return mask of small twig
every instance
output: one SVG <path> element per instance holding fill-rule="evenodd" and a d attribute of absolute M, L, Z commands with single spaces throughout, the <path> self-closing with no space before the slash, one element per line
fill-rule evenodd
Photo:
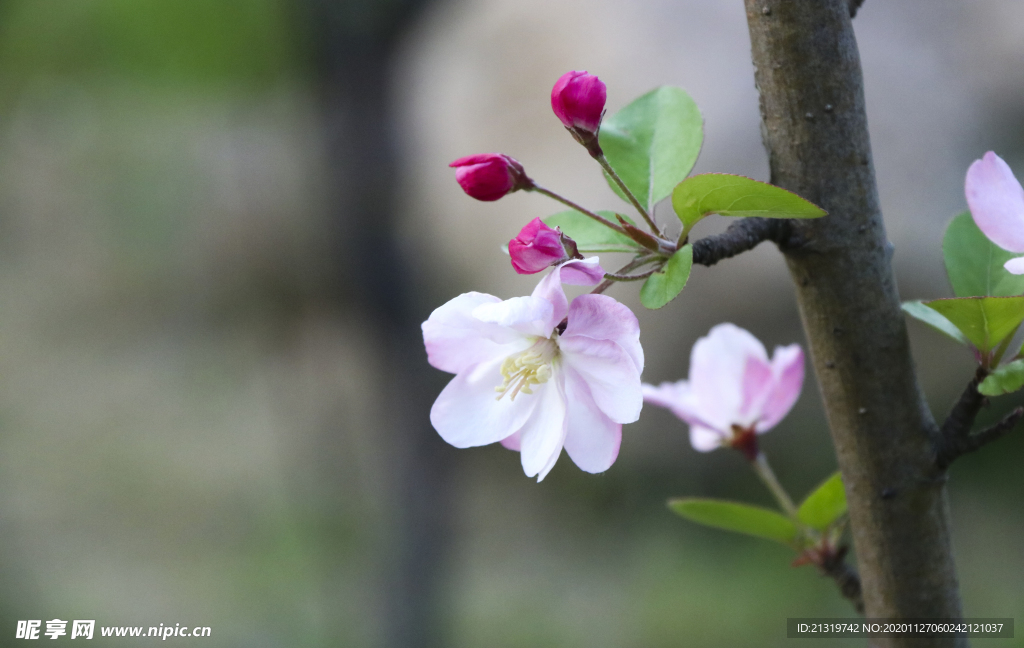
<path fill-rule="evenodd" d="M 987 372 L 979 367 L 975 376 L 969 383 L 951 410 L 939 431 L 939 437 L 935 440 L 936 450 L 936 463 L 941 470 L 947 467 L 961 453 L 957 450 L 962 440 L 968 438 L 978 413 L 984 404 L 985 398 L 977 389 Z"/>
<path fill-rule="evenodd" d="M 723 233 L 703 238 L 693 243 L 693 264 L 710 266 L 722 260 L 752 249 L 762 242 L 770 240 L 776 243 L 781 249 L 792 245 L 789 221 L 784 219 L 746 218 L 729 226 Z"/>
<path fill-rule="evenodd" d="M 864 616 L 864 605 L 862 595 L 861 583 L 858 573 L 845 562 L 846 548 L 842 547 L 833 557 L 818 566 L 822 574 L 831 578 L 835 581 L 843 597 L 851 602 L 858 614 Z"/>
<path fill-rule="evenodd" d="M 562 196 L 534 183 L 526 189 L 529 191 L 535 191 L 551 198 L 575 210 L 620 233 L 629 236 L 621 226 L 606 219 L 598 214 L 583 207 Z"/>
<path fill-rule="evenodd" d="M 602 167 L 607 174 L 617 185 L 629 201 L 644 219 L 655 235 L 660 237 L 663 236 L 661 231 L 646 210 L 611 166 L 602 152 L 598 151 L 596 155 L 592 152 L 593 157 Z"/>
<path fill-rule="evenodd" d="M 590 294 L 600 294 L 620 279 L 608 278 L 610 276 L 622 276 L 629 272 L 649 263 L 659 260 L 659 257 L 652 255 L 646 255 L 635 258 L 617 271 L 616 273 L 605 273 L 606 279 L 592 290 Z M 655 268 L 652 273 L 658 269 L 659 268 Z"/>
<path fill-rule="evenodd" d="M 859 9 L 865 0 L 848 0 L 848 4 L 851 19 L 855 17 Z"/>
<path fill-rule="evenodd" d="M 635 275 L 627 275 L 611 273 L 605 273 L 604 278 L 608 280 L 620 282 L 626 282 L 642 280 L 647 278 L 656 272 L 658 269 L 651 269 L 651 270 Z"/>
<path fill-rule="evenodd" d="M 941 440 L 945 441 L 954 438 L 968 435 L 973 425 L 977 415 L 984 403 L 985 398 L 977 389 L 980 383 L 984 379 L 987 372 L 979 368 L 975 376 L 969 383 L 950 411 L 940 430 Z"/>
<path fill-rule="evenodd" d="M 1018 407 L 993 426 L 972 435 L 971 430 L 978 413 L 987 400 L 978 390 L 978 386 L 988 373 L 983 368 L 979 368 L 976 375 L 967 386 L 954 406 L 940 429 L 939 436 L 936 440 L 936 464 L 941 469 L 945 469 L 957 458 L 1001 437 L 1010 431 L 1024 415 L 1024 408 Z"/>
<path fill-rule="evenodd" d="M 987 444 L 1000 438 L 1010 432 L 1024 416 L 1024 407 L 1017 407 L 997 423 L 975 434 L 968 434 L 952 439 L 947 439 L 942 452 L 938 455 L 937 462 L 940 468 L 946 468 L 959 456 L 972 452 Z"/>

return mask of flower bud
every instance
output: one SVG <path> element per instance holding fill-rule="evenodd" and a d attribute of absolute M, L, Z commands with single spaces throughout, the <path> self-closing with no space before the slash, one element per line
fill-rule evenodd
<path fill-rule="evenodd" d="M 584 71 L 570 71 L 559 78 L 552 89 L 551 100 L 553 111 L 567 129 L 573 132 L 577 139 L 588 135 L 592 138 L 597 134 L 604 111 L 606 99 L 606 86 L 599 78 Z"/>
<path fill-rule="evenodd" d="M 516 190 L 531 187 L 533 183 L 526 175 L 521 164 L 505 154 L 488 153 L 464 157 L 454 161 L 448 166 L 456 168 L 456 179 L 467 195 L 482 201 L 494 201 Z"/>
<path fill-rule="evenodd" d="M 575 242 L 557 229 L 550 228 L 539 218 L 535 218 L 524 227 L 516 237 L 510 240 L 508 248 L 513 268 L 520 274 L 534 274 L 554 265 L 579 256 Z"/>

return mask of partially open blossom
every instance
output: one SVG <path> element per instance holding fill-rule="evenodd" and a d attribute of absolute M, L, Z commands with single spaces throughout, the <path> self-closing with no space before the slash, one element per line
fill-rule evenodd
<path fill-rule="evenodd" d="M 688 380 L 662 384 L 657 387 L 647 384 L 642 385 L 645 402 L 665 407 L 689 424 L 691 443 L 696 450 L 704 452 L 723 446 L 736 447 L 752 460 L 757 456 L 756 435 L 770 430 L 789 412 L 799 396 L 804 376 L 803 353 L 798 344 L 776 348 L 770 360 L 763 344 L 747 331 L 729 323 L 714 326 L 707 336 L 698 340 L 692 350 Z"/>
<path fill-rule="evenodd" d="M 606 86 L 599 78 L 584 71 L 570 71 L 559 78 L 552 89 L 551 100 L 553 111 L 566 128 L 580 132 L 594 134 L 598 132 L 604 111 L 606 99 Z"/>
<path fill-rule="evenodd" d="M 576 244 L 572 239 L 564 235 L 560 230 L 549 227 L 539 218 L 534 218 L 509 243 L 508 247 L 512 265 L 518 274 L 533 274 L 578 256 Z"/>
<path fill-rule="evenodd" d="M 621 441 L 621 424 L 637 421 L 642 405 L 640 377 L 644 362 L 637 319 L 627 307 L 604 295 L 585 294 L 568 303 L 561 284 L 594 285 L 602 280 L 604 274 L 596 259 L 570 261 L 553 269 L 529 296 L 505 300 L 475 292 L 462 294 L 435 310 L 421 327 L 430 365 L 455 375 L 431 408 L 430 421 L 445 441 L 460 448 L 499 443 L 520 453 L 525 475 L 543 479 L 554 465 L 563 447 L 581 470 L 597 473 L 608 469 L 616 459 Z"/>
<path fill-rule="evenodd" d="M 456 169 L 456 180 L 468 195 L 482 201 L 494 201 L 516 190 L 531 187 L 532 183 L 526 175 L 522 166 L 519 162 L 507 155 L 494 153 L 488 153 L 464 157 L 456 160 L 448 165 Z"/>
<path fill-rule="evenodd" d="M 965 182 L 965 193 L 969 208 L 976 224 L 989 239 L 1003 249 L 1017 253 L 1024 253 L 1024 190 L 1007 164 L 995 152 L 988 151 L 981 160 L 976 160 L 968 169 Z M 1024 274 L 1024 257 L 1008 260 L 1004 267 L 1013 274 Z"/>

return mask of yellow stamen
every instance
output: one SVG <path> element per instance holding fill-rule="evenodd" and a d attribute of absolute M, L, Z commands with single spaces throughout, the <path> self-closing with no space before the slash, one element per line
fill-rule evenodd
<path fill-rule="evenodd" d="M 532 394 L 532 387 L 544 383 L 552 377 L 551 360 L 557 352 L 557 348 L 551 340 L 543 339 L 529 349 L 506 358 L 501 367 L 501 372 L 504 379 L 503 384 L 494 388 L 498 395 L 495 400 L 501 400 L 507 393 L 513 401 L 519 393 Z"/>

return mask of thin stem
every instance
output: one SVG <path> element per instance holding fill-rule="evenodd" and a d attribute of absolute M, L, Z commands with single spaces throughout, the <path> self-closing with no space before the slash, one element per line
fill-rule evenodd
<path fill-rule="evenodd" d="M 598 214 L 587 209 L 547 189 L 536 184 L 526 189 L 529 191 L 535 191 L 551 198 L 577 211 L 586 215 L 600 223 L 620 233 L 626 235 L 625 231 L 621 226 L 606 219 Z"/>
<path fill-rule="evenodd" d="M 613 278 L 608 278 L 609 276 L 622 275 L 635 269 L 652 262 L 658 261 L 660 257 L 653 255 L 646 255 L 642 256 L 638 256 L 621 268 L 615 273 L 606 273 L 606 279 L 600 284 L 592 290 L 590 294 L 601 294 L 617 281 Z"/>
<path fill-rule="evenodd" d="M 635 275 L 627 275 L 612 273 L 606 273 L 605 278 L 613 281 L 622 282 L 639 281 L 637 280 L 645 279 L 655 273 L 658 269 L 652 269 L 643 273 Z"/>
<path fill-rule="evenodd" d="M 1014 329 L 993 352 L 990 369 L 994 369 L 999 363 L 1012 341 L 1020 327 L 1019 323 Z"/>
<path fill-rule="evenodd" d="M 627 197 L 630 202 L 641 215 L 654 233 L 663 238 L 663 234 L 646 210 L 607 161 L 603 153 L 593 156 L 607 173 L 615 182 Z"/>
<path fill-rule="evenodd" d="M 751 464 L 755 472 L 768 488 L 787 515 L 795 521 L 798 521 L 797 509 L 793 501 L 777 479 L 766 458 L 763 453 L 758 453 L 757 458 Z"/>

